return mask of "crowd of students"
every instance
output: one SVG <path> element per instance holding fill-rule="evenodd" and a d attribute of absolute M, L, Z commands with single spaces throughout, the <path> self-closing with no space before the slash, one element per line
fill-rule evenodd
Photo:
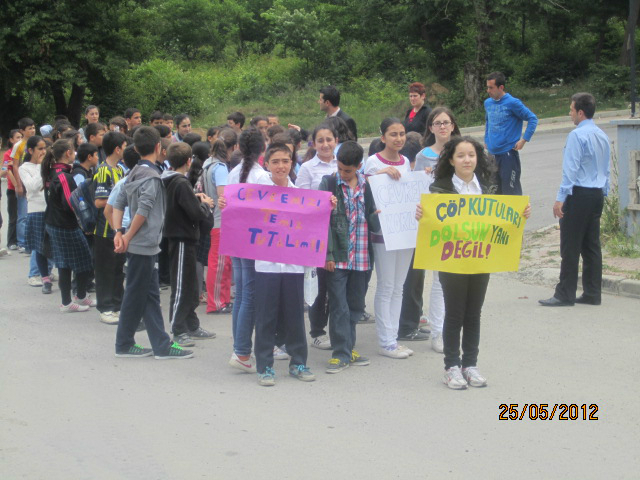
<path fill-rule="evenodd" d="M 41 128 L 37 136 L 34 121 L 24 118 L 11 133 L 9 149 L 5 152 L 2 175 L 8 177 L 9 249 L 31 254 L 28 283 L 52 294 L 53 266 L 57 267 L 61 312 L 84 312 L 96 307 L 101 322 L 117 325 L 115 352 L 118 357 L 192 358 L 195 341 L 216 337 L 201 327 L 196 308 L 205 302 L 207 313 L 232 313 L 233 347 L 229 366 L 257 375 L 259 385 L 275 385 L 274 359 L 289 359 L 289 374 L 303 381 L 316 380 L 307 365 L 308 345 L 332 352 L 325 372 L 335 374 L 351 366 L 369 366 L 370 360 L 355 349 L 357 324 L 369 322 L 364 303 L 374 267 L 377 280 L 374 305 L 379 355 L 402 360 L 414 354 L 403 342 L 430 339 L 433 350 L 445 354 L 444 382 L 453 389 L 487 385 L 477 367 L 480 315 L 489 275 L 460 275 L 434 272 L 428 314 L 423 316 L 424 271 L 411 268 L 414 249 L 387 251 L 367 177 L 384 174 L 395 180 L 411 170 L 424 170 L 435 178 L 431 191 L 458 194 L 493 193 L 495 167 L 479 143 L 461 135 L 451 111 L 443 106 L 425 112 L 423 86 L 413 116 L 409 110 L 404 121 L 388 117 L 381 122 L 379 140 L 372 142 L 367 159 L 350 126 L 337 115 L 329 116 L 309 134 L 295 125 L 284 128 L 276 115 L 253 117 L 248 128 L 240 111 L 229 115 L 227 125 L 209 128 L 205 138 L 191 131 L 191 117 L 152 112 L 148 126 L 143 126 L 140 112 L 134 107 L 102 124 L 97 106 L 85 109 L 86 126 L 78 132 L 63 118 Z M 220 254 L 221 211 L 226 207 L 225 187 L 238 182 L 330 191 L 332 204 L 326 265 L 317 269 L 318 296 L 309 307 L 310 341 L 305 334 L 304 267 L 297 265 L 228 257 Z M 170 336 L 165 329 L 160 303 L 160 289 L 171 286 L 169 312 Z M 87 229 L 77 202 L 91 202 L 95 221 Z M 146 328 L 151 348 L 137 344 L 133 335 Z M 406 127 L 414 121 L 424 121 L 424 133 Z M 298 155 L 303 139 L 308 140 L 305 156 Z M 90 193 L 78 199 L 77 190 Z M 415 97 L 416 84 L 409 89 Z"/>

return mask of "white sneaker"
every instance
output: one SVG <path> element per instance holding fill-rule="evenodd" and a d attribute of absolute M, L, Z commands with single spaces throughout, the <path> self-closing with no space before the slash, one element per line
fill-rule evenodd
<path fill-rule="evenodd" d="M 467 381 L 463 377 L 460 367 L 454 366 L 445 371 L 443 378 L 443 382 L 451 389 L 467 389 Z"/>
<path fill-rule="evenodd" d="M 273 352 L 273 356 L 274 360 L 286 360 L 290 359 L 290 357 L 287 353 L 285 347 L 281 349 L 276 346 L 274 346 Z"/>
<path fill-rule="evenodd" d="M 431 337 L 431 346 L 434 351 L 439 353 L 443 353 L 443 343 L 442 334 L 437 334 L 432 332 Z"/>
<path fill-rule="evenodd" d="M 248 360 L 245 361 L 240 359 L 234 352 L 231 357 L 228 363 L 231 367 L 236 368 L 245 372 L 252 373 L 256 373 L 256 367 L 254 361 L 254 359 L 251 355 Z"/>
<path fill-rule="evenodd" d="M 40 276 L 33 276 L 28 278 L 28 284 L 33 287 L 39 287 L 43 286 L 43 284 Z"/>
<path fill-rule="evenodd" d="M 53 270 L 50 273 L 49 278 L 51 282 L 55 282 L 58 281 L 58 275 Z"/>
<path fill-rule="evenodd" d="M 429 324 L 428 317 L 425 315 L 420 316 L 419 325 L 420 328 L 425 327 L 429 328 Z"/>
<path fill-rule="evenodd" d="M 410 356 L 414 355 L 414 351 L 407 347 L 403 345 L 398 345 L 397 347 L 401 352 L 405 352 Z"/>
<path fill-rule="evenodd" d="M 8 254 L 8 250 L 5 248 L 0 248 L 0 257 L 7 256 Z"/>
<path fill-rule="evenodd" d="M 115 325 L 119 323 L 119 317 L 115 315 L 113 311 L 108 311 L 106 312 L 101 312 L 100 315 L 100 321 L 103 323 L 111 325 Z"/>
<path fill-rule="evenodd" d="M 401 350 L 398 345 L 390 347 L 379 347 L 378 350 L 379 355 L 384 356 L 395 359 L 405 359 L 409 357 L 409 354 L 405 351 Z"/>
<path fill-rule="evenodd" d="M 482 376 L 476 367 L 467 367 L 462 369 L 462 375 L 469 385 L 473 387 L 484 387 L 488 384 L 486 378 Z"/>
<path fill-rule="evenodd" d="M 62 313 L 66 313 L 83 312 L 89 310 L 89 306 L 85 305 L 81 305 L 77 303 L 73 302 L 71 302 L 71 303 L 65 306 L 66 305 L 60 305 L 60 310 Z"/>
<path fill-rule="evenodd" d="M 76 303 L 80 304 L 81 305 L 85 305 L 89 307 L 94 307 L 98 306 L 96 300 L 92 299 L 90 295 L 91 294 L 86 294 L 86 295 L 83 299 L 79 299 L 76 295 L 74 298 Z"/>
<path fill-rule="evenodd" d="M 321 335 L 317 337 L 311 337 L 311 340 L 310 345 L 319 349 L 326 350 L 331 350 L 332 346 L 329 337 L 326 335 Z"/>

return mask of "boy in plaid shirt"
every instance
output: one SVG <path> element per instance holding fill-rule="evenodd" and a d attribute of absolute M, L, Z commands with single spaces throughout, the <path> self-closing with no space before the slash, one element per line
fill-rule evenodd
<path fill-rule="evenodd" d="M 330 313 L 329 332 L 333 352 L 326 373 L 338 373 L 351 365 L 358 366 L 369 365 L 369 360 L 359 355 L 354 349 L 356 341 L 356 326 L 364 311 L 367 279 L 367 272 L 373 264 L 370 231 L 378 231 L 380 227 L 378 215 L 371 191 L 362 174 L 358 172 L 361 166 L 363 155 L 363 148 L 354 141 L 343 142 L 337 156 L 338 164 L 338 174 L 323 177 L 319 190 L 330 191 L 337 197 L 337 205 L 331 215 L 326 263 L 325 268 L 328 272 L 327 286 L 329 295 L 329 309 Z"/>

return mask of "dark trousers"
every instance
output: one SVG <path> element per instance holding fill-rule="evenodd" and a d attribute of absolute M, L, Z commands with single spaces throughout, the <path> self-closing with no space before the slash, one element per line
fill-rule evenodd
<path fill-rule="evenodd" d="M 94 255 L 97 310 L 101 312 L 120 312 L 122 300 L 124 289 L 124 266 L 126 258 L 125 254 L 121 254 L 115 253 L 113 239 L 103 237 L 95 236 L 93 240 L 93 247 Z"/>
<path fill-rule="evenodd" d="M 260 309 L 260 314 L 256 315 L 255 330 L 255 344 L 256 366 L 258 373 L 264 373 L 267 367 L 273 367 L 273 349 L 275 344 L 285 344 L 287 353 L 291 356 L 290 365 L 306 365 L 308 350 L 305 334 L 304 311 L 304 274 L 288 273 L 273 273 L 255 272 L 255 303 Z"/>
<path fill-rule="evenodd" d="M 567 197 L 563 206 L 563 217 L 560 221 L 560 251 L 562 260 L 559 282 L 556 287 L 554 296 L 561 301 L 575 303 L 580 255 L 583 259 L 582 280 L 584 296 L 593 300 L 601 300 L 602 268 L 602 257 L 600 241 L 600 220 L 604 203 L 604 198 L 602 190 L 598 188 L 585 188 L 575 186 L 573 190 L 573 194 Z"/>
<path fill-rule="evenodd" d="M 134 335 L 142 317 L 144 321 L 153 352 L 160 355 L 168 352 L 171 343 L 169 335 L 165 332 L 160 304 L 158 273 L 155 267 L 156 255 L 142 255 L 127 253 L 127 272 L 126 283 L 117 330 L 115 348 L 117 352 L 126 352 L 135 344 Z"/>
<path fill-rule="evenodd" d="M 160 244 L 161 251 L 158 255 L 158 270 L 159 280 L 160 284 L 169 285 L 170 283 L 170 265 L 168 240 L 166 237 L 162 237 Z"/>
<path fill-rule="evenodd" d="M 35 251 L 35 256 L 36 264 L 38 268 L 41 278 L 49 277 L 50 273 L 49 264 L 47 257 L 39 252 Z"/>
<path fill-rule="evenodd" d="M 201 324 L 195 311 L 199 304 L 199 290 L 198 279 L 196 271 L 198 243 L 190 243 L 169 239 L 168 250 L 170 262 L 170 282 L 171 286 L 170 307 L 170 321 L 173 334 L 178 335 L 197 330 Z"/>
<path fill-rule="evenodd" d="M 68 268 L 58 268 L 59 278 L 59 286 L 61 295 L 62 305 L 68 305 L 71 301 L 71 276 L 72 270 Z M 86 289 L 89 282 L 90 271 L 85 271 L 83 272 L 77 272 L 76 275 L 77 289 L 76 293 L 78 298 L 82 299 L 86 297 Z"/>
<path fill-rule="evenodd" d="M 356 326 L 364 311 L 367 273 L 366 271 L 345 270 L 336 268 L 334 272 L 327 272 L 327 288 L 329 296 L 330 319 L 329 328 L 330 341 L 333 348 L 333 358 L 338 358 L 344 362 L 349 362 L 351 358 L 351 353 L 356 343 Z"/>
<path fill-rule="evenodd" d="M 494 155 L 498 169 L 498 193 L 506 195 L 522 195 L 522 189 L 520 181 L 521 173 L 521 164 L 519 154 L 519 152 L 515 150 L 511 150 L 503 154 Z"/>
<path fill-rule="evenodd" d="M 413 265 L 415 254 L 414 252 L 403 288 L 403 296 L 399 323 L 398 336 L 405 336 L 419 328 L 419 323 L 423 307 L 423 295 L 425 276 L 425 270 L 421 269 L 414 269 Z"/>
<path fill-rule="evenodd" d="M 329 302 L 327 290 L 327 276 L 330 272 L 322 268 L 317 268 L 317 272 L 318 294 L 313 304 L 309 308 L 310 336 L 314 338 L 322 335 L 326 335 L 326 329 L 329 318 Z"/>
<path fill-rule="evenodd" d="M 481 311 L 484 301 L 490 276 L 489 274 L 459 274 L 440 272 L 439 277 L 442 286 L 445 304 L 445 315 L 442 335 L 443 339 L 445 368 L 456 366 L 468 367 L 476 366 L 479 349 Z M 462 363 L 460 359 L 460 343 L 461 329 L 462 331 Z"/>
<path fill-rule="evenodd" d="M 17 198 L 15 190 L 6 189 L 7 205 L 7 210 L 9 218 L 7 238 L 7 246 L 17 245 L 17 220 L 18 216 L 17 207 Z"/>

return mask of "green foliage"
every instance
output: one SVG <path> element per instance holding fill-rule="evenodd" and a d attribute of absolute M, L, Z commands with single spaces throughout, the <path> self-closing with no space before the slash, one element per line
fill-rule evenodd
<path fill-rule="evenodd" d="M 630 91 L 630 68 L 616 65 L 600 64 L 592 64 L 589 68 L 590 73 L 589 78 L 593 90 L 593 94 L 599 99 L 607 99 L 627 95 Z"/>

